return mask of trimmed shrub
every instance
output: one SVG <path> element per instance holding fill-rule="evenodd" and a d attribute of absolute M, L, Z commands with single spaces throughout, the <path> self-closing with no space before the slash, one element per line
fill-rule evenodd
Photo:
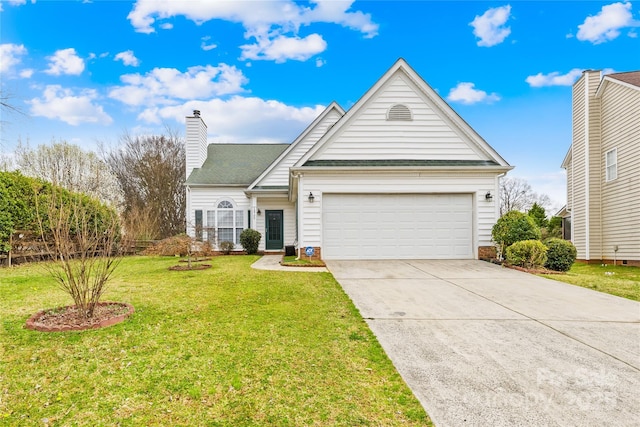
<path fill-rule="evenodd" d="M 219 243 L 219 248 L 221 252 L 225 255 L 229 255 L 230 253 L 235 247 L 234 243 L 230 241 L 223 241 Z"/>
<path fill-rule="evenodd" d="M 492 229 L 492 238 L 498 245 L 501 256 L 506 248 L 519 241 L 530 240 L 536 240 L 540 239 L 541 235 L 540 229 L 529 215 L 513 210 L 500 217 Z"/>
<path fill-rule="evenodd" d="M 541 242 L 537 240 L 525 240 L 514 243 L 506 249 L 506 259 L 509 264 L 527 268 L 539 268 L 545 265 L 547 258 L 547 247 Z"/>
<path fill-rule="evenodd" d="M 553 238 L 546 241 L 547 251 L 547 260 L 545 264 L 545 267 L 552 270 L 565 272 L 569 270 L 575 261 L 577 256 L 577 251 L 574 245 L 569 241 L 557 238 Z"/>
<path fill-rule="evenodd" d="M 257 254 L 259 244 L 261 237 L 260 233 L 256 230 L 252 229 L 246 229 L 241 232 L 240 237 L 240 242 L 245 251 L 249 254 Z"/>

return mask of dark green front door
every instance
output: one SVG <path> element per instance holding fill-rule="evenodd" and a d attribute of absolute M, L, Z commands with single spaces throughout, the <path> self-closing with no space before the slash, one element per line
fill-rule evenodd
<path fill-rule="evenodd" d="M 284 248 L 283 240 L 283 210 L 266 210 L 266 222 L 265 227 L 266 243 L 266 250 L 279 250 Z"/>

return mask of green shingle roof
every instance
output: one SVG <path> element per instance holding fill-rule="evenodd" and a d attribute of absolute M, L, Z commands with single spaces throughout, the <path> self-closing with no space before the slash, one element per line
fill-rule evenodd
<path fill-rule="evenodd" d="M 415 160 L 410 159 L 404 160 L 400 159 L 396 160 L 321 160 L 307 161 L 303 166 L 314 167 L 390 167 L 412 167 L 435 166 L 455 167 L 484 166 L 499 166 L 495 161 L 481 160 Z"/>
<path fill-rule="evenodd" d="M 186 181 L 186 185 L 249 185 L 290 145 L 286 144 L 209 144 L 207 154 L 207 158 L 202 167 L 194 169 Z"/>

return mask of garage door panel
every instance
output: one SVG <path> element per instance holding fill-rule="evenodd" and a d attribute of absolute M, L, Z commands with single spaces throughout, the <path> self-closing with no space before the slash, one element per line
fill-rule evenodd
<path fill-rule="evenodd" d="M 323 256 L 328 259 L 373 259 L 406 258 L 440 259 L 455 258 L 473 258 L 472 249 L 472 197 L 468 194 L 439 195 L 429 194 L 407 195 L 339 194 L 324 194 L 323 199 Z"/>

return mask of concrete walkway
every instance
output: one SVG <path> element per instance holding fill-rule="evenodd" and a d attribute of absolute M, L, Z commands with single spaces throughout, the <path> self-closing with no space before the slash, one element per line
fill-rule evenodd
<path fill-rule="evenodd" d="M 254 263 L 250 266 L 255 269 L 264 270 L 288 271 L 293 272 L 328 272 L 327 268 L 323 267 L 299 267 L 283 266 L 279 264 L 282 259 L 282 255 L 264 255 Z"/>
<path fill-rule="evenodd" d="M 427 411 L 437 426 L 640 426 L 640 303 L 481 262 L 466 261 L 327 261 L 328 267 L 359 310 L 400 373 Z"/>

